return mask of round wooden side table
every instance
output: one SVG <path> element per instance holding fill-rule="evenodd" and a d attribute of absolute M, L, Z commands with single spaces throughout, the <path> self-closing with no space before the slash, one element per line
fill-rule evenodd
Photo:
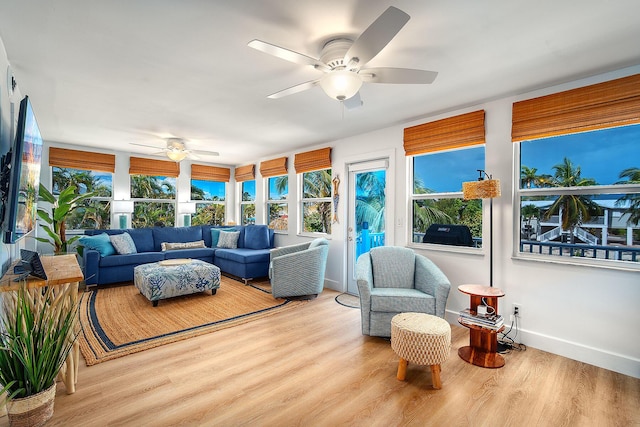
<path fill-rule="evenodd" d="M 464 360 L 477 366 L 488 368 L 499 368 L 505 365 L 505 359 L 497 352 L 497 334 L 505 328 L 503 327 L 497 330 L 493 330 L 459 322 L 461 324 L 470 329 L 470 345 L 462 347 L 458 350 L 458 355 Z M 457 287 L 460 292 L 470 295 L 470 310 L 477 311 L 477 306 L 486 304 L 494 309 L 496 314 L 498 314 L 498 298 L 505 295 L 503 291 L 497 288 L 482 285 L 467 284 Z"/>

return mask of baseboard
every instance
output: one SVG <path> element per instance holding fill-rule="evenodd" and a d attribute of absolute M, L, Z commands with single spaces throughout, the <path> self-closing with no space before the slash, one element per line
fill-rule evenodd
<path fill-rule="evenodd" d="M 334 280 L 330 280 L 325 278 L 324 285 L 325 288 L 328 288 L 339 292 L 343 292 L 344 290 L 342 286 L 339 282 Z"/>
<path fill-rule="evenodd" d="M 527 330 L 520 329 L 516 341 L 524 344 L 528 347 L 534 348 L 574 360 L 589 364 L 636 378 L 640 378 L 640 359 L 635 358 L 584 345 L 579 343 Z M 446 320 L 452 324 L 458 325 L 458 312 L 447 311 L 445 315 Z"/>

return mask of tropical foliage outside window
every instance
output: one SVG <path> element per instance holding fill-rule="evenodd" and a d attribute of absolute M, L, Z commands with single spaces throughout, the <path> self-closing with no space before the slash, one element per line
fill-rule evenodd
<path fill-rule="evenodd" d="M 191 200 L 196 202 L 196 212 L 192 216 L 191 225 L 198 225 L 207 224 L 216 225 L 225 225 L 226 189 L 226 183 L 219 181 L 197 180 L 191 179 Z"/>
<path fill-rule="evenodd" d="M 242 195 L 240 204 L 241 222 L 242 225 L 246 225 L 255 224 L 255 205 L 256 193 L 255 180 L 249 180 L 241 182 L 241 189 Z"/>
<path fill-rule="evenodd" d="M 412 242 L 421 243 L 428 228 L 433 224 L 440 224 L 463 225 L 468 227 L 474 239 L 474 245 L 479 248 L 482 243 L 482 200 L 463 201 L 462 196 L 462 183 L 466 181 L 476 181 L 478 174 L 477 169 L 485 169 L 485 149 L 484 145 L 467 148 L 443 151 L 414 156 L 412 160 L 413 186 L 411 197 L 412 213 Z"/>
<path fill-rule="evenodd" d="M 286 231 L 288 228 L 288 204 L 287 200 L 288 194 L 288 175 L 282 175 L 284 176 L 269 177 L 267 181 L 267 194 L 266 211 L 268 214 L 268 218 L 267 223 L 269 228 L 276 230 L 282 230 Z"/>
<path fill-rule="evenodd" d="M 176 178 L 160 176 L 140 175 L 130 175 L 130 179 L 131 197 L 134 201 L 134 210 L 132 220 L 132 226 L 135 228 L 158 226 L 174 226 L 175 218 Z"/>
<path fill-rule="evenodd" d="M 65 222 L 65 226 L 67 230 L 94 229 L 101 229 L 110 228 L 112 187 L 113 174 L 108 172 L 100 172 L 68 168 L 52 167 L 52 179 L 53 183 L 52 192 L 54 196 L 60 195 L 60 191 L 71 186 L 76 186 L 78 194 L 95 193 L 95 196 L 83 202 L 82 206 L 73 211 L 67 218 Z"/>
<path fill-rule="evenodd" d="M 302 232 L 331 234 L 332 205 L 331 200 L 331 169 L 326 169 L 302 173 L 302 195 L 301 199 L 302 225 Z"/>
<path fill-rule="evenodd" d="M 520 147 L 520 251 L 555 256 L 572 256 L 640 262 L 640 125 L 632 125 L 521 142 Z"/>

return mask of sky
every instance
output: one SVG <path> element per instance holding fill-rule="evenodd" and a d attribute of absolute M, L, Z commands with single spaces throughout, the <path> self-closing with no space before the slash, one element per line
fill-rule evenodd
<path fill-rule="evenodd" d="M 477 180 L 479 174 L 476 170 L 485 168 L 484 145 L 472 148 L 460 150 L 440 152 L 428 155 L 418 156 L 414 157 L 414 175 L 421 181 L 423 186 L 437 193 L 444 192 L 455 192 L 462 191 L 462 182 Z"/>
<path fill-rule="evenodd" d="M 625 169 L 633 167 L 640 168 L 640 125 L 606 129 L 597 131 L 574 134 L 531 141 L 521 143 L 521 164 L 531 168 L 537 168 L 537 174 L 554 174 L 553 166 L 562 163 L 565 157 L 571 160 L 574 166 L 581 166 L 581 178 L 594 178 L 599 185 L 608 185 L 620 181 L 619 174 Z M 549 144 L 553 144 L 553 150 L 548 150 Z"/>
<path fill-rule="evenodd" d="M 218 182 L 203 180 L 192 180 L 192 185 L 196 186 L 204 191 L 206 200 L 213 200 L 213 197 L 218 196 L 218 200 L 224 200 L 225 196 L 225 182 Z"/>

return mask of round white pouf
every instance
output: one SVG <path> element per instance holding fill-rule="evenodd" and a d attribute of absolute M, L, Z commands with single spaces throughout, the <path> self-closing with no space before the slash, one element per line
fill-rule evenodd
<path fill-rule="evenodd" d="M 440 364 L 448 358 L 451 346 L 451 328 L 447 321 L 439 317 L 421 313 L 401 313 L 393 317 L 391 321 L 391 347 L 400 358 L 397 375 L 398 380 L 405 380 L 408 362 L 420 365 L 429 365 L 431 368 L 433 388 L 441 389 L 440 370 Z"/>

